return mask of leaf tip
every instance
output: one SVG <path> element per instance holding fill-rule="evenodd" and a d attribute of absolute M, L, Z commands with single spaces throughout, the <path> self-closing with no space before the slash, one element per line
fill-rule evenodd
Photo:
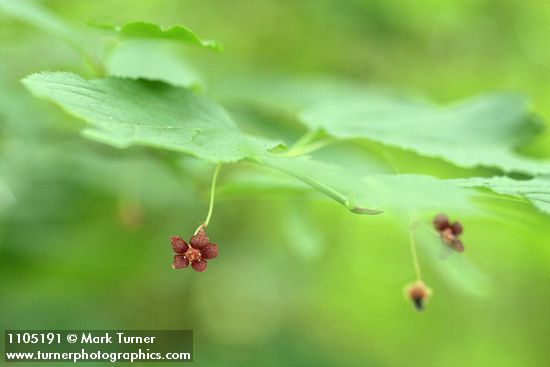
<path fill-rule="evenodd" d="M 373 209 L 365 208 L 357 206 L 356 206 L 349 208 L 350 211 L 357 214 L 361 214 L 376 215 L 384 213 L 382 212 L 384 211 Z"/>

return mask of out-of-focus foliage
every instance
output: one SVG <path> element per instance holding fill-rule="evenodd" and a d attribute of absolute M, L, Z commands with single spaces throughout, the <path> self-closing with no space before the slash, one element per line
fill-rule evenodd
<path fill-rule="evenodd" d="M 546 3 L 485 0 L 453 2 L 434 1 L 328 0 L 298 2 L 287 0 L 247 1 L 187 0 L 87 2 L 1 0 L 0 9 L 0 129 L 0 287 L 0 323 L 6 328 L 60 329 L 64 328 L 193 329 L 195 333 L 195 364 L 202 366 L 310 365 L 391 366 L 534 366 L 547 364 L 550 250 L 546 176 L 532 176 L 546 170 L 536 159 L 550 159 L 549 109 L 550 51 L 545 40 L 550 32 L 550 8 Z M 62 70 L 81 75 L 61 74 L 86 86 L 117 81 L 128 88 L 150 86 L 223 106 L 232 131 L 249 139 L 285 143 L 263 157 L 254 147 L 254 161 L 224 164 L 209 236 L 220 245 L 220 258 L 203 274 L 172 271 L 168 237 L 174 233 L 187 237 L 205 217 L 212 164 L 173 151 L 135 145 L 123 150 L 82 138 L 80 130 L 90 128 L 47 102 L 32 98 L 20 82 L 26 75 L 46 70 Z M 530 106 L 499 96 L 489 115 L 474 114 L 453 123 L 461 134 L 437 128 L 438 119 L 453 112 L 434 108 L 497 90 L 520 92 L 534 102 Z M 225 45 L 224 53 L 213 53 L 173 39 L 123 37 L 117 31 L 105 32 L 87 24 L 126 24 L 135 21 L 162 38 L 173 25 L 184 24 L 205 38 L 217 38 Z M 402 287 L 415 278 L 408 245 L 411 218 L 401 209 L 411 209 L 424 279 L 435 292 L 425 313 L 417 314 L 402 295 Z M 40 92 L 95 126 L 115 132 L 103 117 L 109 106 L 78 95 L 70 84 L 51 94 L 49 89 Z M 442 210 L 463 223 L 466 253 L 440 260 L 441 242 L 428 227 L 434 213 Z M 429 100 L 429 116 L 404 129 L 394 117 L 370 119 L 369 106 L 382 106 L 379 98 L 409 104 Z M 185 107 L 139 97 L 149 95 L 133 89 L 134 124 L 143 116 L 179 125 L 204 119 L 181 119 L 171 113 Z M 183 150 L 214 161 L 249 157 L 249 151 L 232 154 L 200 144 Z M 349 207 L 385 211 L 377 216 L 355 215 L 326 199 L 326 195 Z M 367 114 L 371 129 L 350 129 L 355 118 Z M 163 148 L 185 143 L 170 134 Z M 363 96 L 377 102 L 366 106 L 353 102 Z M 435 123 L 427 132 L 420 129 L 421 121 Z M 219 134 L 219 144 L 232 144 L 227 135 Z M 420 142 L 418 136 L 444 140 Z M 262 155 L 275 144 L 261 145 Z"/>
<path fill-rule="evenodd" d="M 191 87 L 199 89 L 203 87 L 204 82 L 198 72 L 183 59 L 177 56 L 177 52 L 172 46 L 150 41 L 139 40 L 121 43 L 113 50 L 106 61 L 106 67 L 108 74 L 114 76 L 138 79 L 138 78 L 161 81 L 173 84 L 177 86 Z"/>
<path fill-rule="evenodd" d="M 147 39 L 164 40 L 177 41 L 192 45 L 200 46 L 217 50 L 221 50 L 221 45 L 216 41 L 199 39 L 199 36 L 186 27 L 180 25 L 174 26 L 164 30 L 156 24 L 145 22 L 131 22 L 120 27 L 111 25 L 101 24 L 92 25 L 98 28 L 115 32 L 124 38 L 135 39 Z"/>

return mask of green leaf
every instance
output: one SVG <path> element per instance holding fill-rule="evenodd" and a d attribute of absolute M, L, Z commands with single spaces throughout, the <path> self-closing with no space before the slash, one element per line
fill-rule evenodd
<path fill-rule="evenodd" d="M 74 74 L 60 72 L 54 73 L 46 72 L 26 77 L 22 82 L 36 96 L 48 99 L 58 104 L 69 113 L 90 123 L 91 126 L 84 131 L 86 137 L 122 148 L 137 144 L 187 153 L 214 162 L 229 162 L 259 155 L 278 144 L 275 142 L 252 137 L 242 133 L 224 109 L 205 97 L 196 95 L 188 89 L 175 87 L 161 82 L 115 78 L 98 79 L 87 81 Z"/>
<path fill-rule="evenodd" d="M 470 168 L 478 166 L 498 167 L 507 172 L 515 171 L 531 174 L 546 173 L 550 172 L 550 161 L 542 162 L 522 156 L 512 151 L 536 132 L 535 126 L 529 123 L 529 116 L 526 99 L 522 95 L 512 94 L 496 94 L 476 98 L 448 108 L 439 108 L 429 105 L 388 97 L 374 96 L 370 98 L 363 97 L 342 99 L 310 105 L 300 113 L 301 120 L 311 129 L 322 129 L 332 136 L 343 139 L 365 138 L 416 152 L 421 155 L 443 159 L 462 167 Z"/>
<path fill-rule="evenodd" d="M 185 60 L 172 49 L 163 44 L 152 41 L 132 41 L 120 44 L 111 53 L 106 63 L 106 68 L 109 75 L 136 79 L 141 78 L 151 80 L 158 80 L 178 86 L 199 88 L 203 87 L 204 83 L 198 72 L 191 67 Z"/>
<path fill-rule="evenodd" d="M 442 108 L 408 99 L 393 91 L 341 80 L 321 77 L 297 78 L 261 74 L 252 76 L 238 75 L 213 86 L 214 94 L 227 100 L 250 101 L 292 112 L 301 112 L 298 116 L 310 130 L 323 129 L 334 137 L 342 139 L 362 138 L 406 150 L 412 150 L 426 157 L 435 157 L 468 169 L 479 165 L 532 174 L 550 172 L 550 164 L 515 153 L 515 149 L 520 146 L 540 132 L 541 126 L 530 116 L 525 98 L 517 94 L 508 93 L 479 97 L 449 108 Z"/>
<path fill-rule="evenodd" d="M 218 41 L 212 40 L 203 40 L 195 33 L 186 27 L 179 25 L 173 26 L 167 29 L 163 29 L 159 26 L 155 24 L 141 21 L 137 22 L 131 22 L 122 26 L 118 26 L 107 24 L 100 24 L 90 23 L 91 26 L 105 30 L 115 32 L 124 38 L 135 39 L 151 39 L 175 41 L 191 45 L 212 49 L 218 51 L 222 51 L 222 46 Z"/>
<path fill-rule="evenodd" d="M 307 157 L 285 158 L 272 155 L 265 155 L 259 161 L 270 167 L 293 176 L 341 204 L 354 213 L 363 214 L 378 214 L 388 210 L 404 213 L 415 211 L 422 211 L 437 212 L 443 209 L 452 209 L 466 211 L 475 211 L 470 201 L 471 193 L 450 182 L 428 176 L 414 175 L 396 175 L 378 174 L 366 176 L 340 166 L 311 159 Z"/>
<path fill-rule="evenodd" d="M 281 140 L 287 145 L 291 145 L 303 135 L 307 132 L 304 126 L 296 120 L 295 116 L 279 110 L 264 108 L 264 106 L 255 106 L 244 103 L 225 103 L 224 106 L 229 109 L 236 122 L 242 130 L 253 135 L 258 135 L 267 137 L 276 140 Z"/>
<path fill-rule="evenodd" d="M 550 178 L 544 177 L 539 177 L 529 180 L 516 180 L 505 177 L 494 177 L 492 178 L 475 178 L 455 180 L 453 181 L 463 187 L 469 188 L 474 187 L 482 187 L 487 188 L 499 194 L 509 195 L 521 198 L 527 200 L 544 213 L 550 214 Z"/>

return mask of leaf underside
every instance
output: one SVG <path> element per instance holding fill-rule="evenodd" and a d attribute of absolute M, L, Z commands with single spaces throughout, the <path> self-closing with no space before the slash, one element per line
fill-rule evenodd
<path fill-rule="evenodd" d="M 526 100 L 521 94 L 503 93 L 479 97 L 448 108 L 440 108 L 430 105 L 388 97 L 361 97 L 330 101 L 308 106 L 299 114 L 301 121 L 311 129 L 321 129 L 330 135 L 342 139 L 364 138 L 415 152 L 421 155 L 443 159 L 458 166 L 469 168 L 478 166 L 497 167 L 506 172 L 520 172 L 530 174 L 550 173 L 550 163 L 522 156 L 513 152 L 520 144 L 534 135 L 536 128 L 529 119 Z"/>
<path fill-rule="evenodd" d="M 529 180 L 514 180 L 507 177 L 494 177 L 492 178 L 475 178 L 455 180 L 456 183 L 465 188 L 480 187 L 487 188 L 498 194 L 508 195 L 521 198 L 527 200 L 544 213 L 550 214 L 550 179 L 546 177 L 539 177 Z"/>

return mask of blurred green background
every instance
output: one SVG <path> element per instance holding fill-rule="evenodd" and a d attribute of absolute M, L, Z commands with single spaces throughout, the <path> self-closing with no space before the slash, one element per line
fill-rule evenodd
<path fill-rule="evenodd" d="M 175 233 L 187 238 L 204 219 L 207 210 L 209 182 L 213 166 L 188 157 L 141 148 L 119 150 L 83 139 L 77 132 L 83 125 L 46 101 L 33 99 L 18 81 L 26 75 L 44 70 L 70 70 L 89 77 L 91 73 L 75 51 L 52 35 L 0 12 L 0 205 L 5 208 L 0 214 L 0 324 L 5 329 L 193 329 L 195 337 L 194 363 L 203 366 L 550 366 L 550 220 L 531 206 L 511 201 L 488 200 L 484 214 L 464 216 L 467 268 L 458 265 L 455 272 L 444 271 L 429 245 L 419 246 L 425 279 L 435 293 L 425 312 L 417 313 L 403 295 L 403 286 L 415 278 L 409 251 L 407 225 L 393 215 L 355 216 L 334 203 L 313 197 L 272 190 L 248 191 L 230 177 L 254 169 L 245 163 L 223 166 L 219 194 L 208 234 L 220 247 L 220 255 L 204 274 L 172 270 L 169 237 Z M 281 74 L 300 77 L 329 76 L 392 89 L 443 103 L 494 90 L 520 90 L 533 99 L 533 111 L 550 122 L 550 1 L 480 0 L 444 1 L 327 0 L 305 1 L 275 0 L 71 1 L 44 1 L 43 5 L 75 27 L 85 28 L 88 21 L 119 24 L 142 19 L 164 25 L 185 24 L 205 38 L 216 38 L 226 46 L 221 54 L 186 48 L 185 57 L 203 75 L 205 93 L 217 94 L 245 78 L 260 81 L 263 76 Z M 441 177 L 459 177 L 461 170 L 444 163 L 387 149 L 401 164 Z M 550 134 L 546 131 L 523 151 L 538 157 L 550 157 Z M 477 174 L 491 174 L 491 170 L 478 170 Z"/>

